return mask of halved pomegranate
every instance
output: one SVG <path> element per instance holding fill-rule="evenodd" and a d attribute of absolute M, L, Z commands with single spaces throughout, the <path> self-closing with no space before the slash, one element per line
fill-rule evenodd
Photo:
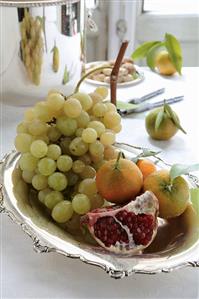
<path fill-rule="evenodd" d="M 157 218 L 159 207 L 158 199 L 156 197 L 151 191 L 147 191 L 143 194 L 136 197 L 137 198 L 124 206 L 113 206 L 94 210 L 81 217 L 81 225 L 87 225 L 90 232 L 99 245 L 112 252 L 124 254 L 135 253 L 142 250 L 150 245 L 156 235 L 158 223 Z"/>

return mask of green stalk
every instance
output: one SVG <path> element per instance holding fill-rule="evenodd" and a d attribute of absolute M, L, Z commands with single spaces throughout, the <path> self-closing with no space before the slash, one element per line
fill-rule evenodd
<path fill-rule="evenodd" d="M 105 69 L 112 69 L 112 67 L 110 66 L 100 66 L 102 67 L 98 67 L 88 72 L 83 76 L 82 77 L 77 84 L 76 88 L 75 89 L 74 93 L 77 93 L 79 90 L 81 83 L 90 75 L 96 72 L 97 71 Z"/>
<path fill-rule="evenodd" d="M 120 153 L 118 154 L 116 162 L 114 168 L 115 169 L 119 170 L 119 161 L 122 155 L 122 152 L 118 152 Z"/>

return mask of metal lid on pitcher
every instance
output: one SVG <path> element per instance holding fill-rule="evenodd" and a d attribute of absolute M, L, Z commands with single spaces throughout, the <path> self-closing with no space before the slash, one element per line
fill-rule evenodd
<path fill-rule="evenodd" d="M 22 7 L 27 7 L 40 6 L 59 5 L 69 3 L 73 3 L 81 1 L 79 0 L 0 0 L 0 6 L 5 6 Z"/>

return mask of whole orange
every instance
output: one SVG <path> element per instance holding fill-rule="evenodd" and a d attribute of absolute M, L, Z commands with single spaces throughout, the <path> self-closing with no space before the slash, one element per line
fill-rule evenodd
<path fill-rule="evenodd" d="M 139 159 L 136 164 L 137 164 L 138 168 L 139 168 L 143 175 L 143 179 L 144 179 L 149 175 L 155 171 L 157 170 L 156 165 L 151 161 L 147 159 Z"/>
<path fill-rule="evenodd" d="M 159 52 L 156 57 L 155 62 L 156 67 L 157 67 L 160 74 L 169 76 L 174 74 L 176 71 L 176 69 L 171 60 L 171 58 L 168 52 L 169 51 L 164 50 L 160 52 Z"/>
<path fill-rule="evenodd" d="M 134 198 L 140 191 L 142 187 L 143 183 L 143 177 L 141 172 L 135 163 L 126 159 L 121 158 L 117 159 L 111 160 L 103 164 L 98 171 L 96 177 L 96 182 L 98 191 L 101 195 L 104 198 L 108 201 L 114 203 L 124 203 Z"/>
<path fill-rule="evenodd" d="M 143 187 L 144 191 L 148 190 L 153 192 L 159 201 L 159 216 L 163 218 L 171 218 L 176 217 L 182 214 L 186 209 L 189 202 L 189 198 L 190 194 L 188 184 L 185 179 L 181 176 L 176 177 L 172 182 L 168 170 L 158 170 L 149 175 L 144 181 L 144 185 Z"/>

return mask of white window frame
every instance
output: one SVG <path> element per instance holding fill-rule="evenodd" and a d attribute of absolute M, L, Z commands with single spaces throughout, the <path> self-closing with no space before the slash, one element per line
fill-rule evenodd
<path fill-rule="evenodd" d="M 135 40 L 135 44 L 137 45 L 148 40 L 163 40 L 163 32 L 166 33 L 166 32 L 174 34 L 180 41 L 184 50 L 184 64 L 192 66 L 199 65 L 199 14 L 171 14 L 155 12 L 143 12 L 144 0 L 140 1 L 137 1 L 137 16 L 136 21 Z"/>

